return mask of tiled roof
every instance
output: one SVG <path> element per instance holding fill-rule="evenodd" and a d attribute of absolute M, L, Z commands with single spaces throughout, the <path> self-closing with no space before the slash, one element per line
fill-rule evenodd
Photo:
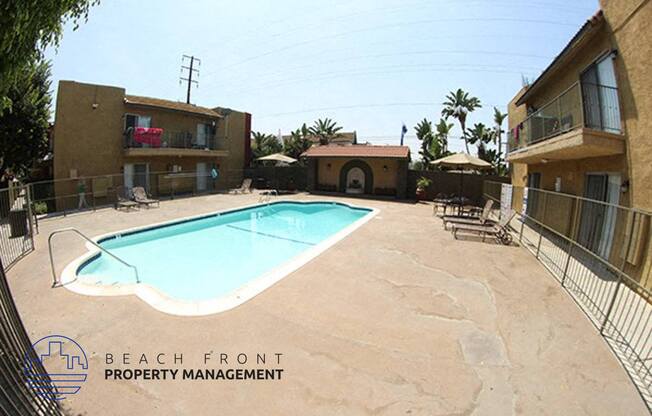
<path fill-rule="evenodd" d="M 209 108 L 194 105 L 180 102 L 155 98 L 131 95 L 125 95 L 125 103 L 153 107 L 162 108 L 170 110 L 199 114 L 211 117 L 222 117 L 219 113 Z"/>
<path fill-rule="evenodd" d="M 386 146 L 364 145 L 346 145 L 342 146 L 336 145 L 330 145 L 326 146 L 313 146 L 301 155 L 307 157 L 375 157 L 398 158 L 409 158 L 409 147 L 405 146 Z"/>

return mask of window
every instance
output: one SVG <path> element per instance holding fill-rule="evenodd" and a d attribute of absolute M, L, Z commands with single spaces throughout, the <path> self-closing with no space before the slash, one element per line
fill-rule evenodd
<path fill-rule="evenodd" d="M 598 60 L 583 72 L 581 76 L 582 92 L 584 103 L 585 123 L 587 127 L 614 133 L 621 133 L 620 111 L 615 70 L 613 62 L 615 54 L 611 53 L 606 56 Z"/>
<path fill-rule="evenodd" d="M 199 123 L 197 126 L 197 134 L 196 138 L 195 147 L 202 148 L 208 148 L 213 135 L 213 128 L 211 124 L 203 123 Z"/>
<path fill-rule="evenodd" d="M 150 147 L 149 144 L 136 143 L 133 139 L 132 130 L 136 127 L 151 127 L 151 116 L 145 116 L 133 114 L 125 114 L 124 120 L 125 126 L 125 133 L 126 147 Z"/>
<path fill-rule="evenodd" d="M 145 116 L 133 114 L 125 114 L 125 130 L 131 127 L 147 127 L 147 128 L 151 127 L 151 116 Z"/>

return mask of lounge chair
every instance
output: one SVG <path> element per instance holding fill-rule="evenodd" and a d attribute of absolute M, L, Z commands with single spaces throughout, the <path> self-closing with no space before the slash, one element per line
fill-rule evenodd
<path fill-rule="evenodd" d="M 124 207 L 127 211 L 133 208 L 138 208 L 139 204 L 136 202 L 122 198 L 118 198 L 117 202 L 116 203 L 116 209 L 118 210 Z"/>
<path fill-rule="evenodd" d="M 116 198 L 115 209 L 118 210 L 122 208 L 128 211 L 133 208 L 138 208 L 139 204 L 136 202 L 126 197 L 126 193 L 124 188 L 116 188 Z"/>
<path fill-rule="evenodd" d="M 150 198 L 143 187 L 134 187 L 132 190 L 134 201 L 140 205 L 146 205 L 149 209 L 150 205 L 155 204 L 160 207 L 160 200 Z"/>
<path fill-rule="evenodd" d="M 494 223 L 489 217 L 494 201 L 489 199 L 486 202 L 479 216 L 468 215 L 464 216 L 446 215 L 442 217 L 444 229 L 446 229 L 449 223 L 454 224 L 482 225 L 484 225 L 488 222 L 493 224 Z"/>
<path fill-rule="evenodd" d="M 232 190 L 232 193 L 237 194 L 251 193 L 252 178 L 244 178 L 241 187 Z"/>
<path fill-rule="evenodd" d="M 452 231 L 454 238 L 457 239 L 457 234 L 460 232 L 466 232 L 480 235 L 482 238 L 483 243 L 486 236 L 491 236 L 495 238 L 497 242 L 507 245 L 511 244 L 512 240 L 512 236 L 508 229 L 508 225 L 516 214 L 514 210 L 510 210 L 497 224 L 472 225 L 470 224 L 453 224 Z"/>

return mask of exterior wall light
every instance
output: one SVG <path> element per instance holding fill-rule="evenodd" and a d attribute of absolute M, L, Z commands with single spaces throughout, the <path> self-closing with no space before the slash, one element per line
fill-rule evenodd
<path fill-rule="evenodd" d="M 388 170 L 388 166 L 386 165 L 383 166 L 383 171 L 387 172 Z"/>
<path fill-rule="evenodd" d="M 620 188 L 622 193 L 627 193 L 629 190 L 630 185 L 630 181 L 628 180 L 624 180 L 626 181 L 623 181 Z"/>

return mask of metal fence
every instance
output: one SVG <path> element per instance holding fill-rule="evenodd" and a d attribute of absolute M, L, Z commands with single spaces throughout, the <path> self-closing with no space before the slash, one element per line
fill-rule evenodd
<path fill-rule="evenodd" d="M 512 186 L 508 188 L 499 183 L 486 181 L 483 195 L 517 211 L 518 216 L 510 225 L 517 234 L 521 243 L 545 266 L 577 303 L 610 346 L 627 371 L 647 405 L 652 411 L 652 292 L 650 288 L 650 249 L 650 213 L 575 196 L 537 189 Z"/>
<path fill-rule="evenodd" d="M 29 381 L 23 369 L 25 360 L 29 360 L 33 369 L 43 376 L 39 380 L 45 391 L 52 391 L 53 387 L 45 369 L 36 355 L 16 308 L 5 275 L 4 269 L 0 263 L 0 413 L 4 415 L 63 415 L 57 401 L 49 395 L 38 394 L 28 386 Z"/>
<path fill-rule="evenodd" d="M 192 171 L 166 172 L 156 172 L 136 171 L 129 175 L 123 173 L 36 182 L 28 184 L 32 198 L 32 204 L 35 215 L 58 213 L 65 215 L 74 212 L 93 210 L 102 207 L 114 206 L 120 198 L 130 198 L 131 189 L 138 186 L 143 187 L 151 197 L 159 199 L 171 199 L 183 197 L 203 195 L 219 192 L 240 186 L 243 176 L 243 170 L 218 170 L 212 172 L 213 168 L 207 165 L 207 170 L 203 172 Z"/>
<path fill-rule="evenodd" d="M 530 115 L 521 123 L 516 131 L 509 131 L 508 148 L 510 152 L 532 145 L 577 128 L 583 127 L 615 133 L 620 133 L 620 111 L 617 88 L 609 86 L 584 82 L 584 83 L 577 82 L 551 101 Z"/>
<path fill-rule="evenodd" d="M 26 186 L 15 186 L 12 184 L 7 188 L 0 190 L 0 258 L 3 264 L 8 268 L 12 266 L 20 259 L 34 249 L 31 204 L 29 203 L 30 199 L 30 189 Z"/>

